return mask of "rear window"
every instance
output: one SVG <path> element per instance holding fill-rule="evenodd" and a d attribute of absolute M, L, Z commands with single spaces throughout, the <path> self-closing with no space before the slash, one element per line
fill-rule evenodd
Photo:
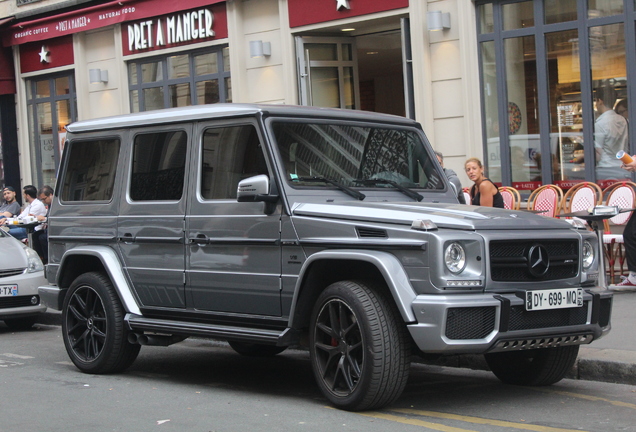
<path fill-rule="evenodd" d="M 79 201 L 109 201 L 112 197 L 120 146 L 120 141 L 116 139 L 99 139 L 101 140 L 73 141 L 67 144 L 67 150 L 69 154 L 62 186 L 61 199 L 68 202 Z"/>

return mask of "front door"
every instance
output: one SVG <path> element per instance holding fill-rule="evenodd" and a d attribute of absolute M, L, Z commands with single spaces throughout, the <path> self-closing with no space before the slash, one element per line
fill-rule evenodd
<path fill-rule="evenodd" d="M 299 70 L 300 103 L 304 105 L 335 108 L 360 109 L 360 103 L 355 38 L 301 37 L 296 37 L 297 59 Z"/>
<path fill-rule="evenodd" d="M 118 224 L 118 243 L 124 262 L 126 272 L 142 305 L 146 307 L 185 308 L 184 284 L 185 257 L 184 226 L 187 180 L 185 167 L 189 156 L 188 143 L 192 130 L 192 124 L 160 126 L 138 131 L 130 136 L 133 141 L 128 159 L 127 191 L 122 194 Z"/>
<path fill-rule="evenodd" d="M 237 202 L 237 187 L 239 180 L 264 173 L 273 181 L 272 171 L 267 164 L 261 137 L 256 122 L 250 119 L 221 124 L 212 122 L 198 126 L 197 148 L 192 160 L 191 180 L 197 191 L 190 194 L 186 224 L 187 252 L 186 265 L 188 305 L 195 309 L 214 312 L 281 316 L 281 264 L 280 231 L 281 205 L 271 214 L 266 214 L 264 202 Z"/>

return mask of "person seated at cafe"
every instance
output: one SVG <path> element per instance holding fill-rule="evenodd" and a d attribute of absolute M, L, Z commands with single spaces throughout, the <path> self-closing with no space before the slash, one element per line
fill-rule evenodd
<path fill-rule="evenodd" d="M 32 185 L 28 185 L 23 188 L 23 196 L 26 204 L 22 212 L 18 215 L 18 219 L 24 219 L 28 216 L 46 216 L 46 209 L 43 203 L 37 199 L 37 189 Z M 12 225 L 9 230 L 9 234 L 18 239 L 24 241 L 27 237 L 27 232 L 26 228 Z M 6 224 L 7 219 L 6 218 L 1 221 Z M 41 226 L 37 226 L 35 230 L 41 229 Z"/>
<path fill-rule="evenodd" d="M 32 234 L 32 238 L 33 244 L 31 246 L 38 254 L 41 258 L 44 264 L 48 264 L 48 225 L 47 223 L 54 191 L 52 187 L 45 185 L 38 192 L 38 200 L 42 202 L 46 207 L 47 211 L 45 216 L 37 216 L 37 220 L 42 223 L 41 228 Z"/>
<path fill-rule="evenodd" d="M 6 186 L 3 190 L 3 195 L 4 203 L 0 207 L 0 219 L 17 216 L 20 212 L 20 204 L 16 200 L 16 193 L 14 188 L 10 186 Z"/>

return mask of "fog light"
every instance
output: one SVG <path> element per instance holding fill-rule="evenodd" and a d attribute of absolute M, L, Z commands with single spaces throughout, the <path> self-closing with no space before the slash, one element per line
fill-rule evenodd
<path fill-rule="evenodd" d="M 39 302 L 39 298 L 36 296 L 32 296 L 31 299 L 31 304 L 33 305 L 37 305 Z"/>

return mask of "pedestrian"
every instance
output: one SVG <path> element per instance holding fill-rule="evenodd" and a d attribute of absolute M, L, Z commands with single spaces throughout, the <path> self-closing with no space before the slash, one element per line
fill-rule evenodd
<path fill-rule="evenodd" d="M 50 213 L 50 208 L 54 192 L 51 186 L 45 185 L 38 192 L 38 198 L 46 207 L 47 211 L 45 216 L 37 216 L 37 221 L 42 222 L 41 229 L 33 231 L 32 238 L 33 244 L 31 246 L 38 254 L 41 258 L 44 264 L 48 264 L 48 217 Z"/>
<path fill-rule="evenodd" d="M 446 176 L 455 189 L 456 194 L 460 204 L 466 204 L 461 183 L 458 176 L 455 171 L 449 168 L 445 168 L 443 161 L 443 153 L 436 151 L 435 153 L 440 164 L 441 165 Z"/>
<path fill-rule="evenodd" d="M 475 158 L 470 158 L 465 163 L 465 171 L 470 180 L 474 182 L 474 185 L 470 188 L 471 203 L 472 205 L 504 208 L 504 200 L 496 185 L 489 179 L 485 177 L 483 165 L 479 159 Z"/>
<path fill-rule="evenodd" d="M 621 166 L 620 160 L 617 160 L 616 155 L 620 150 L 628 151 L 628 125 L 625 118 L 612 109 L 616 100 L 616 92 L 613 87 L 606 85 L 599 88 L 594 91 L 594 99 L 597 115 L 594 125 L 594 145 L 596 153 L 596 170 L 598 179 L 613 179 L 620 178 L 620 170 L 617 169 Z"/>
<path fill-rule="evenodd" d="M 18 216 L 18 218 L 24 218 L 27 216 L 46 216 L 46 209 L 43 203 L 37 199 L 37 189 L 32 185 L 28 185 L 23 188 L 23 197 L 26 205 L 22 212 Z M 25 240 L 27 237 L 27 230 L 23 227 L 19 227 L 11 226 L 9 229 L 9 234 L 20 240 Z M 6 224 L 6 219 L 1 220 Z"/>

